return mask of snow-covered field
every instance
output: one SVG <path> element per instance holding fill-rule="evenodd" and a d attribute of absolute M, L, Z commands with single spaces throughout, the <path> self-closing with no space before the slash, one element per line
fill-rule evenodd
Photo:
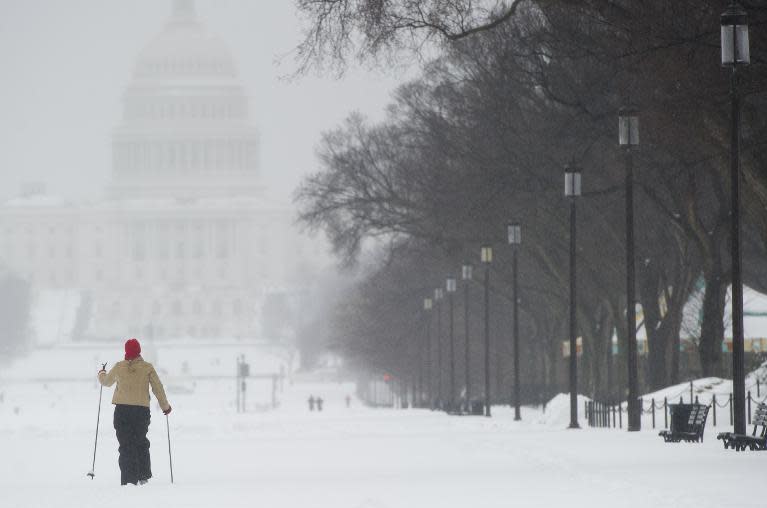
<path fill-rule="evenodd" d="M 154 477 L 146 487 L 119 487 L 116 440 L 111 424 L 110 392 L 105 389 L 94 481 L 85 476 L 91 467 L 98 389 L 93 383 L 74 382 L 66 384 L 19 384 L 0 386 L 4 395 L 0 413 L 0 507 L 82 508 L 134 507 L 267 507 L 271 508 L 506 507 L 765 507 L 763 494 L 765 454 L 725 451 L 709 429 L 704 444 L 665 444 L 652 429 L 635 434 L 609 429 L 566 429 L 567 411 L 563 396 L 550 404 L 545 415 L 535 408 L 524 408 L 522 422 L 513 423 L 511 411 L 496 407 L 494 417 L 451 417 L 426 410 L 365 409 L 356 401 L 346 410 L 342 399 L 354 390 L 352 385 L 295 383 L 282 394 L 282 406 L 276 411 L 235 414 L 231 385 L 219 385 L 169 395 L 175 410 L 170 418 L 175 484 L 170 484 L 165 417 L 154 409 L 150 435 Z M 311 393 L 325 398 L 325 411 L 309 413 L 305 401 Z"/>

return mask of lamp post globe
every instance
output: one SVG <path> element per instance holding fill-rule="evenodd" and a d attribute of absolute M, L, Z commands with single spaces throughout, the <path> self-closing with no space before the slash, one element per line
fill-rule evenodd
<path fill-rule="evenodd" d="M 747 13 L 739 3 L 733 1 L 722 14 L 720 18 L 721 42 L 721 62 L 723 66 L 737 66 L 750 64 L 749 33 Z"/>
<path fill-rule="evenodd" d="M 521 225 L 517 223 L 513 222 L 508 224 L 507 225 L 507 236 L 508 244 L 513 246 L 517 246 L 521 244 L 522 237 L 521 234 Z"/>
<path fill-rule="evenodd" d="M 638 109 L 631 107 L 625 107 L 620 109 L 618 114 L 619 120 L 618 128 L 619 136 L 619 144 L 621 147 L 628 148 L 639 145 L 639 122 Z"/>
<path fill-rule="evenodd" d="M 565 166 L 564 174 L 565 178 L 565 196 L 569 198 L 581 197 L 581 183 L 582 171 L 580 167 L 575 165 L 568 165 Z"/>
<path fill-rule="evenodd" d="M 473 278 L 473 265 L 466 263 L 462 265 L 462 274 L 461 276 L 462 280 L 467 281 L 471 281 Z"/>

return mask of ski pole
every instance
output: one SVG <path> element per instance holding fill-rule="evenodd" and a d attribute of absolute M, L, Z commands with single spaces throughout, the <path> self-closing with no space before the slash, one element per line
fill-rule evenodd
<path fill-rule="evenodd" d="M 102 397 L 103 385 L 100 384 L 99 397 L 98 411 L 97 416 L 97 424 L 94 448 L 92 468 L 87 474 L 93 480 L 95 476 L 95 465 L 96 455 L 98 436 L 100 417 L 100 412 Z M 102 370 L 105 370 L 107 363 L 103 363 L 102 366 Z"/>
<path fill-rule="evenodd" d="M 173 476 L 172 461 L 171 446 L 169 428 L 169 418 L 167 414 L 166 415 L 166 425 L 168 441 L 169 457 L 169 458 L 171 481 L 172 485 L 174 483 Z"/>

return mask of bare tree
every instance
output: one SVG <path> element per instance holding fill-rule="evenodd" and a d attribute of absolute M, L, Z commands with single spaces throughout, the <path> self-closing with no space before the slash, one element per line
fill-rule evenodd
<path fill-rule="evenodd" d="M 298 46 L 296 55 L 300 73 L 315 67 L 329 67 L 343 73 L 350 57 L 358 61 L 376 61 L 383 58 L 389 60 L 394 57 L 433 56 L 432 50 L 452 41 L 461 40 L 482 32 L 491 30 L 511 19 L 525 0 L 397 0 L 393 1 L 373 0 L 296 0 L 296 5 L 307 21 L 303 40 Z"/>
<path fill-rule="evenodd" d="M 618 108 L 629 102 L 642 110 L 642 144 L 636 156 L 639 189 L 637 218 L 638 290 L 650 346 L 647 384 L 655 389 L 679 378 L 679 334 L 684 306 L 697 280 L 703 280 L 703 323 L 699 351 L 705 375 L 721 373 L 724 297 L 730 279 L 727 250 L 729 205 L 726 161 L 728 146 L 727 81 L 718 64 L 718 2 L 643 2 L 580 1 L 489 3 L 457 25 L 451 16 L 480 2 L 306 2 L 304 12 L 326 7 L 325 32 L 308 47 L 342 64 L 354 47 L 358 58 L 369 59 L 391 52 L 420 53 L 425 44 L 440 40 L 441 56 L 428 64 L 420 78 L 399 88 L 386 121 L 372 126 L 357 116 L 326 137 L 320 150 L 323 171 L 306 180 L 297 194 L 303 222 L 327 232 L 345 262 L 354 262 L 366 240 L 385 240 L 387 262 L 408 255 L 415 244 L 443 266 L 457 266 L 483 241 L 503 242 L 502 225 L 511 217 L 527 225 L 523 250 L 528 263 L 522 278 L 531 301 L 528 311 L 538 333 L 560 329 L 565 302 L 568 275 L 566 206 L 560 190 L 562 165 L 573 160 L 585 167 L 586 192 L 579 204 L 579 327 L 584 339 L 587 390 L 596 394 L 612 394 L 617 378 L 612 369 L 611 338 L 615 329 L 625 352 L 625 301 L 623 166 L 616 144 L 615 125 Z M 758 61 L 744 85 L 749 97 L 745 110 L 746 138 L 754 144 L 744 152 L 744 173 L 749 184 L 745 207 L 746 227 L 755 233 L 747 239 L 747 278 L 763 285 L 765 235 L 763 145 L 757 141 L 767 125 L 756 119 L 763 65 Z M 459 10 L 435 11 L 429 23 L 394 24 L 418 13 L 398 10 L 439 5 L 450 5 Z M 502 264 L 493 267 L 499 281 L 509 281 L 508 269 Z M 357 46 L 380 29 L 377 45 Z M 558 340 L 548 339 L 548 351 L 554 364 Z M 501 295 L 508 293 L 508 283 L 501 282 L 493 289 Z M 765 12 L 755 7 L 757 25 Z"/>

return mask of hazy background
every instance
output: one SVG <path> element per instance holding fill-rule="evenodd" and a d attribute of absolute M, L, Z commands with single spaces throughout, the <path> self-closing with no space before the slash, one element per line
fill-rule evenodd
<path fill-rule="evenodd" d="M 50 193 L 79 198 L 100 195 L 111 170 L 110 132 L 120 122 L 122 93 L 128 84 L 138 52 L 161 30 L 171 11 L 172 0 L 0 0 L 0 61 L 3 67 L 0 82 L 0 200 L 16 195 L 22 182 L 39 181 L 46 182 Z M 231 50 L 242 81 L 251 98 L 252 121 L 261 132 L 261 171 L 273 199 L 287 199 L 302 175 L 316 170 L 314 149 L 322 131 L 334 127 L 354 109 L 372 118 L 380 117 L 391 90 L 406 77 L 401 73 L 351 69 L 343 79 L 312 76 L 290 81 L 283 78 L 296 68 L 290 53 L 301 38 L 301 24 L 291 0 L 197 0 L 198 17 L 209 32 L 222 38 Z"/>

